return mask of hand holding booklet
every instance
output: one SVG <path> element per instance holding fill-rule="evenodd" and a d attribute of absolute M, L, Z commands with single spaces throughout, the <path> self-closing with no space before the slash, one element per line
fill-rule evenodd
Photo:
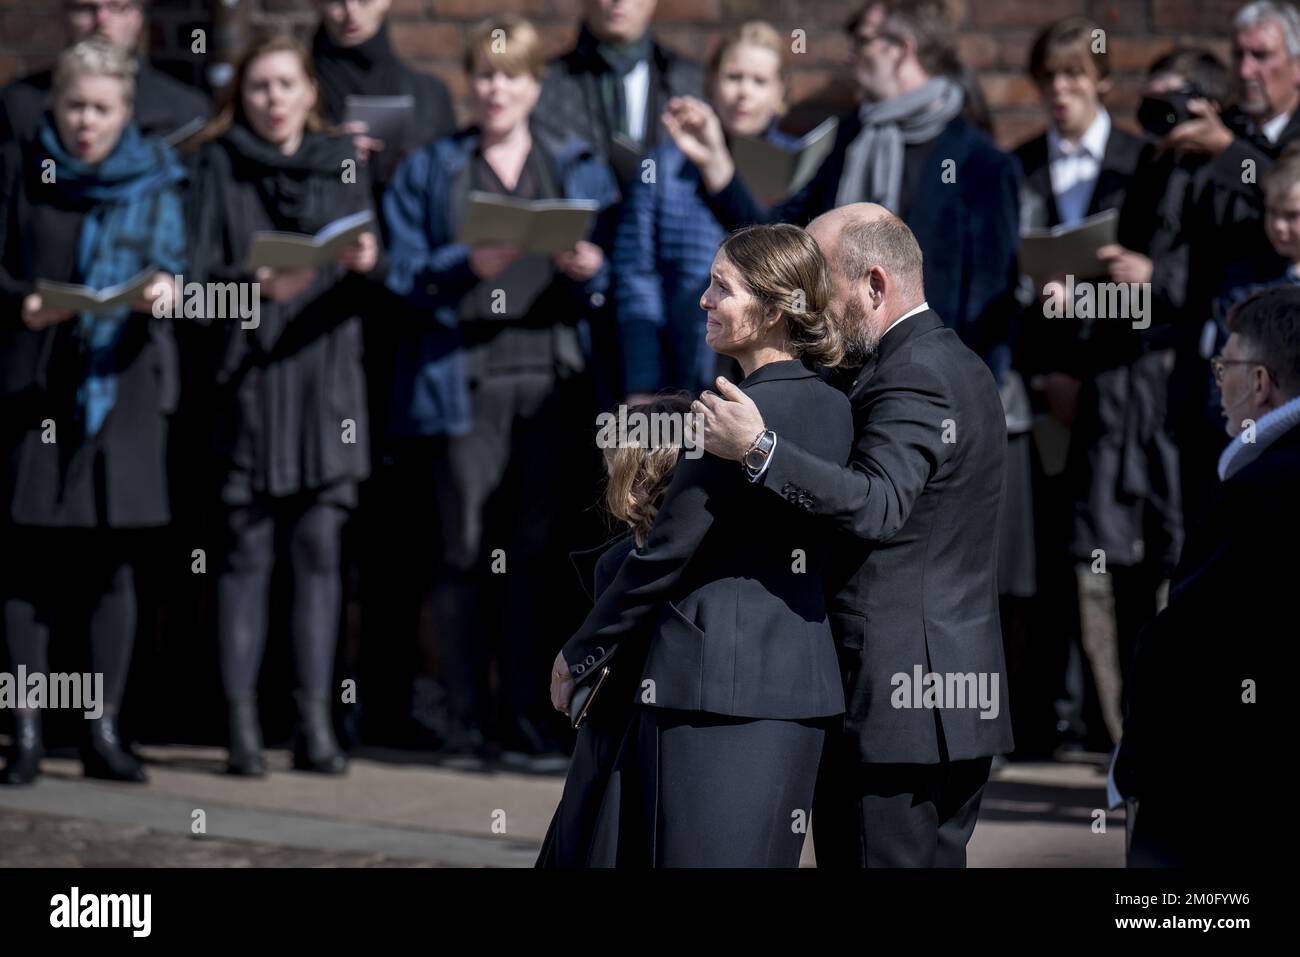
<path fill-rule="evenodd" d="M 264 267 L 281 270 L 317 268 L 332 261 L 339 250 L 357 241 L 361 235 L 371 228 L 374 217 L 372 211 L 366 209 L 333 221 L 313 235 L 287 232 L 259 231 L 254 233 L 248 259 L 248 270 L 253 271 Z"/>
<path fill-rule="evenodd" d="M 57 282 L 41 279 L 36 280 L 36 292 L 40 295 L 43 308 L 62 309 L 76 313 L 87 312 L 99 314 L 111 312 L 125 305 L 142 299 L 153 281 L 158 268 L 150 266 L 124 282 L 99 290 L 83 285 Z"/>
<path fill-rule="evenodd" d="M 458 237 L 459 242 L 469 245 L 499 244 L 516 246 L 529 253 L 551 254 L 569 251 L 588 236 L 598 208 L 596 201 L 566 199 L 522 200 L 474 190 L 469 196 Z"/>
<path fill-rule="evenodd" d="M 415 103 L 413 95 L 408 94 L 389 96 L 370 96 L 348 95 L 345 100 L 345 123 L 361 122 L 367 125 L 366 135 L 382 141 L 395 152 L 403 140 L 405 130 L 413 115 Z"/>
<path fill-rule="evenodd" d="M 1096 257 L 1102 247 L 1117 242 L 1118 210 L 1110 209 L 1086 218 L 1071 226 L 1059 226 L 1048 229 L 1032 229 L 1021 232 L 1020 270 L 1031 277 L 1038 292 L 1054 276 L 1071 275 L 1080 280 L 1092 279 L 1106 275 L 1106 265 Z"/>
<path fill-rule="evenodd" d="M 731 150 L 736 169 L 741 180 L 757 198 L 767 201 L 782 199 L 796 192 L 811 180 L 835 144 L 838 120 L 832 116 L 807 133 L 793 148 L 785 148 L 760 137 L 736 136 L 732 139 Z"/>

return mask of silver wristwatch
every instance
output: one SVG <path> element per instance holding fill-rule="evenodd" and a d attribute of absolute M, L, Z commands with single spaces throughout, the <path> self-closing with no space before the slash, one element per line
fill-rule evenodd
<path fill-rule="evenodd" d="M 762 473 L 775 446 L 777 436 L 773 430 L 765 429 L 757 435 L 754 442 L 742 457 L 742 463 L 751 479 L 755 478 Z"/>

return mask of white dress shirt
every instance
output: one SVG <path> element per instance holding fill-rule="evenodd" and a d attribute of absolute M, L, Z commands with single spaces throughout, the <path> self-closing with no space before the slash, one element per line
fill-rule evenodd
<path fill-rule="evenodd" d="M 1099 108 L 1097 115 L 1077 144 L 1070 143 L 1060 136 L 1054 125 L 1049 128 L 1047 134 L 1050 179 L 1058 213 L 1062 225 L 1072 225 L 1085 218 L 1099 174 L 1111 128 L 1111 122 L 1107 110 Z"/>
<path fill-rule="evenodd" d="M 1282 132 L 1288 124 L 1291 118 L 1292 114 L 1288 113 L 1282 113 L 1267 122 L 1262 124 L 1260 128 L 1263 134 L 1271 144 L 1276 144 Z"/>
<path fill-rule="evenodd" d="M 637 142 L 643 142 L 645 138 L 646 111 L 649 92 L 650 72 L 648 60 L 641 60 L 624 76 L 624 100 L 627 111 L 628 135 Z"/>
<path fill-rule="evenodd" d="M 924 301 L 919 305 L 910 310 L 893 322 L 885 331 L 881 336 L 882 340 L 893 328 L 907 319 L 926 311 L 930 308 L 927 301 Z"/>

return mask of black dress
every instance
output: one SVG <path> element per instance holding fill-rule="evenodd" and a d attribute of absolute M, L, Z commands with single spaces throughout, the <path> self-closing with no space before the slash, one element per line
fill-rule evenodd
<path fill-rule="evenodd" d="M 278 304 L 263 296 L 256 328 L 243 328 L 236 318 L 212 319 L 216 360 L 215 431 L 222 478 L 220 496 L 227 506 L 247 505 L 256 497 L 284 498 L 304 492 L 345 507 L 356 503 L 356 483 L 369 475 L 369 431 L 360 316 L 374 287 L 368 279 L 333 264 L 320 268 L 312 285 L 296 299 Z M 203 147 L 196 160 L 191 217 L 195 268 L 213 282 L 253 283 L 245 264 L 254 231 L 269 230 L 312 233 L 334 220 L 369 207 L 369 190 L 341 182 L 342 163 L 352 157 L 349 140 L 308 132 L 295 156 L 282 159 L 247 129 L 236 124 L 224 137 Z"/>

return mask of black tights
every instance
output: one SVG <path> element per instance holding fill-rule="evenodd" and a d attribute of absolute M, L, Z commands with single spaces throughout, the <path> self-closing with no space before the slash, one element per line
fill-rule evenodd
<path fill-rule="evenodd" d="M 57 632 L 85 630 L 89 645 L 89 671 L 104 674 L 103 707 L 105 715 L 119 712 L 128 676 L 137 623 L 133 532 L 121 530 L 43 529 L 11 529 L 13 540 L 3 588 L 5 637 L 12 667 L 25 666 L 27 674 L 49 673 L 49 642 L 52 623 Z"/>
<path fill-rule="evenodd" d="M 338 636 L 341 595 L 340 566 L 340 535 L 347 512 L 341 507 L 309 499 L 236 507 L 227 514 L 228 545 L 217 583 L 217 607 L 221 673 L 227 699 L 240 701 L 254 696 L 266 641 L 271 575 L 275 559 L 277 530 L 285 535 L 292 576 L 291 630 L 299 690 L 315 698 L 328 694 Z"/>

